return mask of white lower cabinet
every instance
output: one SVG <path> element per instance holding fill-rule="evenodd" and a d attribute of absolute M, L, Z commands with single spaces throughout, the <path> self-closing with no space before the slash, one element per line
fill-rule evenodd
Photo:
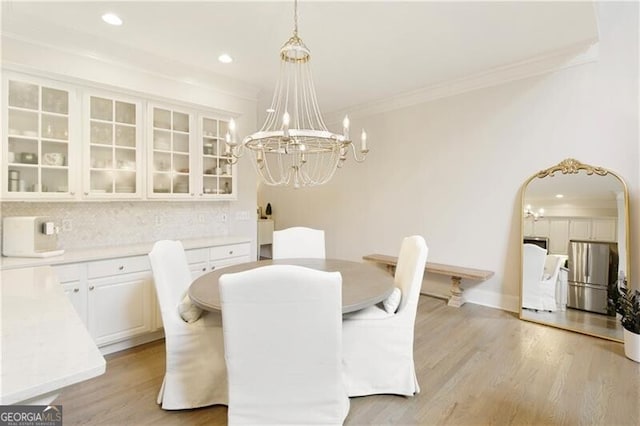
<path fill-rule="evenodd" d="M 54 267 L 64 290 L 98 346 L 103 346 L 153 331 L 154 326 L 153 317 L 155 306 L 151 271 L 145 255 L 123 258 L 58 266 Z"/>
<path fill-rule="evenodd" d="M 91 333 L 98 346 L 107 344 L 150 332 L 154 327 L 153 319 L 155 300 L 152 287 L 153 283 L 149 271 L 130 274 L 118 275 L 101 279 L 89 280 L 89 304 L 88 308 L 89 316 L 89 322 Z"/>
<path fill-rule="evenodd" d="M 207 272 L 223 267 L 250 261 L 250 243 L 235 244 L 205 248 L 186 250 L 187 257 L 193 280 Z"/>
<path fill-rule="evenodd" d="M 128 339 L 143 337 L 162 328 L 162 320 L 153 282 L 153 277 L 147 254 L 79 263 L 53 266 L 66 294 L 98 346 L 103 347 L 116 343 L 125 344 L 122 348 L 136 344 L 134 339 L 128 344 Z M 193 279 L 202 274 L 221 267 L 250 261 L 250 243 L 241 243 L 222 246 L 209 247 L 185 250 Z"/>

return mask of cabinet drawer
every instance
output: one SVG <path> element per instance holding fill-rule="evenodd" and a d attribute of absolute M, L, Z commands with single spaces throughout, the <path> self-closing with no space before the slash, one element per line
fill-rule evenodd
<path fill-rule="evenodd" d="M 211 259 L 216 260 L 249 255 L 250 249 L 250 244 L 232 244 L 234 245 L 220 246 L 211 248 Z"/>
<path fill-rule="evenodd" d="M 82 272 L 81 269 L 81 265 L 77 264 L 71 264 L 69 265 L 62 265 L 53 267 L 56 274 L 60 283 L 63 283 L 75 281 L 80 281 Z"/>
<path fill-rule="evenodd" d="M 90 262 L 88 266 L 88 277 L 92 278 L 115 275 L 150 270 L 150 266 L 148 257 L 143 255 L 124 258 L 119 258 L 100 261 Z"/>
<path fill-rule="evenodd" d="M 185 250 L 186 257 L 189 264 L 192 264 L 202 262 L 207 262 L 208 260 L 209 251 L 206 247 L 201 249 L 195 249 Z"/>

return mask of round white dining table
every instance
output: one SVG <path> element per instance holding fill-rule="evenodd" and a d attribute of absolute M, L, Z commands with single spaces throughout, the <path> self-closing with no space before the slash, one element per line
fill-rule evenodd
<path fill-rule="evenodd" d="M 221 309 L 218 284 L 219 277 L 225 274 L 241 272 L 268 265 L 296 265 L 318 270 L 330 272 L 339 271 L 342 276 L 342 312 L 346 313 L 356 311 L 371 306 L 384 300 L 393 292 L 393 277 L 387 270 L 372 264 L 334 259 L 316 259 L 302 258 L 300 259 L 269 259 L 239 264 L 220 268 L 203 275 L 194 280 L 189 289 L 189 296 L 194 304 L 205 310 L 213 311 Z"/>

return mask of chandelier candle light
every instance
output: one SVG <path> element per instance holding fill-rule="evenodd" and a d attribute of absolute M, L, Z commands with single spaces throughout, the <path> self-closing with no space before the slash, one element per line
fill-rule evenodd
<path fill-rule="evenodd" d="M 267 111 L 267 117 L 261 129 L 245 138 L 240 145 L 237 141 L 235 123 L 231 120 L 226 138 L 227 153 L 231 155 L 231 162 L 235 164 L 246 148 L 251 154 L 254 166 L 261 178 L 267 185 L 300 187 L 321 185 L 329 181 L 337 169 L 342 166 L 350 149 L 356 162 L 363 162 L 368 152 L 367 135 L 364 128 L 361 133 L 360 158 L 349 134 L 351 124 L 347 115 L 343 121 L 343 133 L 339 134 L 329 131 L 324 123 L 318 104 L 309 63 L 310 59 L 310 51 L 298 36 L 297 0 L 294 3 L 294 29 L 292 37 L 284 44 L 280 51 L 280 74 L 276 86 L 271 106 Z"/>

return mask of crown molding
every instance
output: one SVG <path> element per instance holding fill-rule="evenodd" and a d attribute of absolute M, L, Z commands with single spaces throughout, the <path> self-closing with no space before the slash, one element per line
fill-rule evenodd
<path fill-rule="evenodd" d="M 555 72 L 579 65 L 595 62 L 599 59 L 599 46 L 596 40 L 585 43 L 581 43 L 562 50 L 557 50 L 547 54 L 492 69 L 466 77 L 444 82 L 408 92 L 402 93 L 392 97 L 378 100 L 330 112 L 325 115 L 325 122 L 330 123 L 339 123 L 347 112 L 351 118 L 364 117 L 387 112 L 444 98 L 535 76 Z"/>

